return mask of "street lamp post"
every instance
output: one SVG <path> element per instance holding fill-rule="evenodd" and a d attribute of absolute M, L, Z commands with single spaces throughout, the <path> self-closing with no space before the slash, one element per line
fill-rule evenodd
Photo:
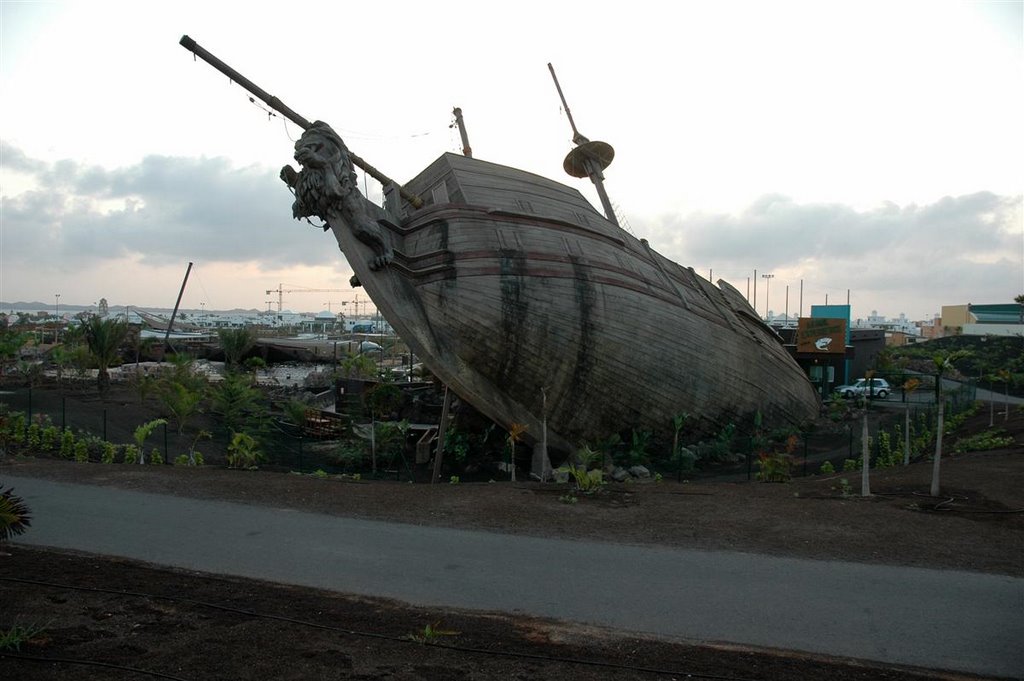
<path fill-rule="evenodd" d="M 766 295 L 766 308 L 765 319 L 768 320 L 769 293 L 770 279 L 774 277 L 774 274 L 763 274 L 761 275 L 766 281 L 765 291 Z"/>

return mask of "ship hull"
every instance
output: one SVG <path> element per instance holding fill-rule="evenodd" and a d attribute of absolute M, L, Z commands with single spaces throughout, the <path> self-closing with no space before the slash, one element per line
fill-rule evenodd
<path fill-rule="evenodd" d="M 356 276 L 385 317 L 432 372 L 461 397 L 504 428 L 525 424 L 527 442 L 536 443 L 545 436 L 549 448 L 565 452 L 633 429 L 670 434 L 674 415 L 688 413 L 688 428 L 695 434 L 711 434 L 760 412 L 765 423 L 800 424 L 816 417 L 819 406 L 813 387 L 771 329 L 764 325 L 741 295 L 724 281 L 716 286 L 666 258 L 603 218 L 574 190 L 525 172 L 446 154 L 406 187 L 436 199 L 432 205 L 416 210 L 400 204 L 387 211 L 367 202 L 366 209 L 378 220 L 395 252 L 390 266 L 371 271 L 372 251 L 338 218 L 328 221 Z"/>

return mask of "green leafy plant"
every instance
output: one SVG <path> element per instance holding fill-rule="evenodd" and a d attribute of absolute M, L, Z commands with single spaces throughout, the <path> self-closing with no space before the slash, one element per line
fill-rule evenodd
<path fill-rule="evenodd" d="M 164 462 L 164 458 L 160 450 L 154 447 L 150 452 L 150 456 L 149 463 L 153 465 L 162 465 Z"/>
<path fill-rule="evenodd" d="M 842 497 L 845 498 L 851 497 L 853 495 L 852 490 L 852 486 L 846 478 L 840 478 L 838 481 L 838 488 Z"/>
<path fill-rule="evenodd" d="M 954 448 L 954 453 L 960 454 L 975 451 L 983 451 L 1002 448 L 1011 446 L 1014 442 L 1013 436 L 1009 435 L 1005 435 L 1003 430 L 998 428 L 987 430 L 959 440 Z"/>
<path fill-rule="evenodd" d="M 321 469 L 318 469 L 312 473 L 311 476 L 318 479 L 325 479 L 329 478 L 329 474 L 325 471 Z"/>
<path fill-rule="evenodd" d="M 257 468 L 259 463 L 266 458 L 260 449 L 258 441 L 247 433 L 238 432 L 233 434 L 228 450 L 227 459 L 229 467 L 253 470 Z"/>
<path fill-rule="evenodd" d="M 28 507 L 23 498 L 14 494 L 14 488 L 5 489 L 0 485 L 0 546 L 14 536 L 23 534 L 31 524 L 31 517 Z"/>
<path fill-rule="evenodd" d="M 89 445 L 87 441 L 82 439 L 75 442 L 74 453 L 74 460 L 79 463 L 89 463 Z"/>
<path fill-rule="evenodd" d="M 105 396 L 108 392 L 110 383 L 109 368 L 119 360 L 121 346 L 127 338 L 129 330 L 126 322 L 118 319 L 108 319 L 92 314 L 83 324 L 84 339 L 93 358 L 98 368 L 97 383 L 101 395 Z"/>
<path fill-rule="evenodd" d="M 57 427 L 51 425 L 42 429 L 40 448 L 42 452 L 51 452 L 58 448 L 58 444 L 60 441 L 60 432 Z"/>
<path fill-rule="evenodd" d="M 826 475 L 830 475 L 835 473 L 835 469 L 833 464 L 829 461 L 825 461 L 821 466 L 819 470 L 821 474 Z"/>
<path fill-rule="evenodd" d="M 61 457 L 67 459 L 71 459 L 74 457 L 75 449 L 75 443 L 76 439 L 73 433 L 69 428 L 62 433 L 60 443 L 60 448 L 59 452 Z"/>
<path fill-rule="evenodd" d="M 45 628 L 35 625 L 21 625 L 15 624 L 5 630 L 0 630 L 0 651 L 11 651 L 20 652 L 22 645 L 31 641 L 44 633 Z"/>
<path fill-rule="evenodd" d="M 192 449 L 188 455 L 184 454 L 178 455 L 173 462 L 175 466 L 200 466 L 204 465 L 204 459 L 201 453 Z"/>
<path fill-rule="evenodd" d="M 432 644 L 436 643 L 443 637 L 459 636 L 460 632 L 448 630 L 440 628 L 441 623 L 439 621 L 432 624 L 428 624 L 420 631 L 410 635 L 410 639 L 422 644 Z"/>
<path fill-rule="evenodd" d="M 109 442 L 103 442 L 101 446 L 100 462 L 104 464 L 111 464 L 114 462 L 116 453 L 116 448 L 114 444 Z"/>
<path fill-rule="evenodd" d="M 843 472 L 848 472 L 861 470 L 862 462 L 860 459 L 845 459 L 843 465 Z"/>
<path fill-rule="evenodd" d="M 123 463 L 128 464 L 137 464 L 139 460 L 140 452 L 139 448 L 136 445 L 130 444 L 125 446 L 123 457 Z"/>
<path fill-rule="evenodd" d="M 138 464 L 146 464 L 143 454 L 146 440 L 157 427 L 167 423 L 166 419 L 161 418 L 152 420 L 137 427 L 132 434 L 139 454 L 138 459 Z"/>
<path fill-rule="evenodd" d="M 459 476 L 457 475 L 452 475 L 450 478 L 449 483 L 453 485 L 459 484 L 461 481 Z"/>
<path fill-rule="evenodd" d="M 258 430 L 266 416 L 268 411 L 261 391 L 253 387 L 247 376 L 237 373 L 229 373 L 217 386 L 210 390 L 211 400 L 211 410 L 220 420 L 223 427 L 229 432 L 237 432 Z"/>
<path fill-rule="evenodd" d="M 219 342 L 224 353 L 226 368 L 232 369 L 240 365 L 246 353 L 250 352 L 256 341 L 256 334 L 249 326 L 230 329 L 219 329 L 217 333 Z"/>
<path fill-rule="evenodd" d="M 596 492 L 604 485 L 603 472 L 600 468 L 592 468 L 601 462 L 603 455 L 600 451 L 592 448 L 584 443 L 576 451 L 571 459 L 564 465 L 559 468 L 557 472 L 569 474 L 573 480 L 574 484 L 573 493 L 590 495 Z"/>
<path fill-rule="evenodd" d="M 37 451 L 41 450 L 42 439 L 41 435 L 42 431 L 41 425 L 34 423 L 29 425 L 26 434 L 26 446 L 32 451 Z"/>
<path fill-rule="evenodd" d="M 791 478 L 791 460 L 788 455 L 781 453 L 773 453 L 763 452 L 758 455 L 758 462 L 759 470 L 756 476 L 759 481 L 766 482 L 788 482 Z"/>

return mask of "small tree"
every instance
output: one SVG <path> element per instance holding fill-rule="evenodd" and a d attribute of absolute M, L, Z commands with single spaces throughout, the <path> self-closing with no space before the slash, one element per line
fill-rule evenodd
<path fill-rule="evenodd" d="M 21 349 L 30 341 L 32 337 L 30 333 L 14 328 L 9 322 L 8 315 L 0 315 L 0 377 L 6 374 L 7 365 L 19 358 Z"/>
<path fill-rule="evenodd" d="M 254 331 L 249 327 L 241 327 L 233 329 L 218 329 L 218 336 L 225 358 L 227 368 L 234 368 L 240 365 L 245 355 L 255 345 L 256 337 Z"/>
<path fill-rule="evenodd" d="M 203 397 L 203 391 L 199 390 L 188 384 L 172 380 L 161 384 L 160 399 L 164 406 L 176 423 L 179 436 L 183 435 L 188 421 L 196 414 L 200 412 L 200 408 Z"/>
<path fill-rule="evenodd" d="M 955 362 L 970 355 L 970 351 L 960 350 L 954 352 L 944 351 L 936 353 L 933 357 L 936 374 L 935 378 L 936 384 L 937 413 L 936 436 L 936 442 L 930 491 L 930 495 L 934 497 L 938 496 L 940 492 L 940 475 L 942 444 L 944 429 L 944 410 L 945 402 L 942 392 L 942 382 L 944 374 L 952 368 Z"/>
<path fill-rule="evenodd" d="M 159 418 L 148 422 L 137 427 L 132 435 L 138 449 L 138 464 L 145 464 L 145 441 L 156 428 L 167 423 L 166 419 Z"/>
<path fill-rule="evenodd" d="M 516 482 L 515 446 L 520 440 L 527 430 L 527 425 L 513 422 L 509 428 L 507 441 L 510 448 L 511 482 Z"/>

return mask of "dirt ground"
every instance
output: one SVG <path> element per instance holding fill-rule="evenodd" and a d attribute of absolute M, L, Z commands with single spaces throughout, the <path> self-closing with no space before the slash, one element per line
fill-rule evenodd
<path fill-rule="evenodd" d="M 944 678 L 937 672 L 876 667 L 853 661 L 636 638 L 616 632 L 504 615 L 417 609 L 398 604 L 246 580 L 184 572 L 103 557 L 37 549 L 13 543 L 0 560 L 0 636 L 16 627 L 41 628 L 35 635 L 26 631 L 18 652 L 0 653 L 0 666 L 11 679 L 515 679 L 642 679 L 665 678 L 795 679 L 895 679 Z M 564 503 L 565 485 L 509 482 L 428 485 L 203 468 L 80 464 L 52 459 L 9 459 L 0 466 L 0 483 L 11 474 L 364 518 L 542 536 L 584 538 L 612 542 L 742 551 L 809 558 L 977 571 L 1022 577 L 1024 568 L 1024 411 L 1011 409 L 1009 421 L 995 423 L 1016 438 L 1011 448 L 943 457 L 941 497 L 929 497 L 930 462 L 870 473 L 872 497 L 860 498 L 860 473 L 806 478 L 783 484 L 702 481 L 614 484 L 573 504 Z M 988 428 L 989 414 L 985 409 L 947 440 L 949 453 L 959 437 Z"/>

